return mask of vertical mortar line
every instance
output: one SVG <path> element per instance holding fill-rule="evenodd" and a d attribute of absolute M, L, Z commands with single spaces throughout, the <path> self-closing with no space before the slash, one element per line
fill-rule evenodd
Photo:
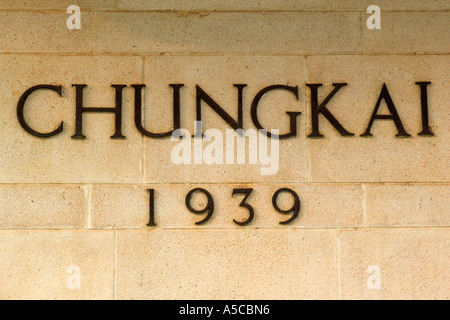
<path fill-rule="evenodd" d="M 92 13 L 92 53 L 95 53 L 95 17 L 96 13 L 94 10 Z"/>
<path fill-rule="evenodd" d="M 146 154 L 145 141 L 145 137 L 143 134 L 141 138 L 142 144 L 142 152 L 141 163 L 142 169 L 141 167 L 142 180 L 141 180 L 143 185 L 145 182 L 145 178 L 146 170 L 145 172 L 146 162 Z M 142 84 L 146 83 L 145 82 L 145 56 L 142 56 Z M 145 111 L 146 103 L 145 105 L 146 98 L 145 100 L 146 96 L 145 89 L 144 90 L 144 98 L 142 98 L 142 107 Z M 142 112 L 142 118 L 145 124 L 145 112 Z"/>
<path fill-rule="evenodd" d="M 336 247 L 336 267 L 337 269 L 336 274 L 337 280 L 336 278 L 337 290 L 337 300 L 341 300 L 342 299 L 341 288 L 341 255 L 340 240 L 341 230 L 337 230 Z"/>
<path fill-rule="evenodd" d="M 117 231 L 114 231 L 114 253 L 113 278 L 113 300 L 116 300 L 116 291 L 117 273 Z"/>
<path fill-rule="evenodd" d="M 360 13 L 360 17 L 359 22 L 360 24 L 359 45 L 360 54 L 364 53 L 363 52 L 362 44 L 363 40 L 363 30 L 364 26 L 363 21 L 363 13 Z"/>
<path fill-rule="evenodd" d="M 91 229 L 91 208 L 92 190 L 92 185 L 87 185 L 88 194 L 87 199 L 87 204 L 86 221 L 86 226 L 88 230 Z"/>
<path fill-rule="evenodd" d="M 363 194 L 362 201 L 362 212 L 363 218 L 362 220 L 363 224 L 363 228 L 366 228 L 367 226 L 367 222 L 366 205 L 366 184 L 362 184 L 362 190 Z"/>
<path fill-rule="evenodd" d="M 305 85 L 303 85 L 305 101 L 304 103 L 305 117 L 304 123 L 305 125 L 305 137 L 306 141 L 305 144 L 306 168 L 307 172 L 306 173 L 306 180 L 308 184 L 310 181 L 310 167 L 311 167 L 309 143 L 309 139 L 306 137 L 308 133 L 308 105 L 307 90 Z M 308 67 L 308 63 L 307 62 L 308 56 L 304 56 L 303 59 L 303 64 L 305 79 L 305 83 L 309 81 Z"/>

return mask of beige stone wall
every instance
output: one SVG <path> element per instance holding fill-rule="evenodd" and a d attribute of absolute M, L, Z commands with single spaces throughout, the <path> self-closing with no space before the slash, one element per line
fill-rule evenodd
<path fill-rule="evenodd" d="M 79 0 L 0 0 L 0 136 L 0 299 L 449 299 L 450 197 L 449 143 L 450 97 L 450 0 L 258 0 L 241 1 Z M 225 165 L 174 165 L 169 157 L 176 142 L 143 137 L 134 126 L 134 92 L 130 87 L 124 90 L 123 130 L 126 140 L 110 140 L 114 130 L 114 115 L 84 114 L 85 141 L 71 139 L 75 129 L 75 91 L 71 84 L 86 83 L 85 104 L 90 107 L 112 107 L 114 103 L 112 84 L 146 84 L 144 124 L 149 131 L 162 132 L 171 129 L 172 95 L 168 84 L 182 82 L 182 124 L 192 131 L 195 117 L 195 85 L 200 85 L 231 115 L 236 116 L 236 84 L 247 83 L 244 100 L 244 128 L 253 128 L 249 104 L 259 90 L 274 83 L 299 87 L 299 101 L 280 91 L 260 103 L 261 122 L 272 128 L 288 129 L 286 111 L 299 111 L 298 136 L 280 142 L 280 170 L 276 176 L 261 176 L 259 166 Z M 308 139 L 311 128 L 310 93 L 306 83 L 323 83 L 319 96 L 323 100 L 337 82 L 349 83 L 326 106 L 355 137 L 342 137 L 321 115 L 320 124 L 324 139 Z M 383 84 L 387 85 L 410 138 L 395 138 L 396 129 L 392 121 L 376 121 L 370 138 L 359 137 L 366 129 Z M 36 93 L 27 100 L 26 121 L 38 131 L 51 132 L 64 121 L 64 132 L 46 140 L 31 136 L 20 127 L 15 110 L 20 97 L 28 88 L 40 84 L 62 85 L 62 97 L 53 92 Z M 184 203 L 187 192 L 198 186 L 206 189 L 214 196 L 215 212 L 208 224 L 194 225 L 204 217 L 190 213 Z M 299 218 L 286 227 L 278 223 L 290 218 L 277 212 L 272 205 L 272 194 L 286 186 L 298 193 L 302 204 Z M 421 137 L 420 89 L 416 81 L 432 81 L 428 89 L 432 137 Z M 232 222 L 246 220 L 247 210 L 238 206 L 242 198 L 232 197 L 233 188 L 254 188 L 249 202 L 255 209 L 255 221 L 243 228 Z M 68 30 L 66 8 L 73 3 L 81 6 L 82 30 Z M 368 30 L 366 8 L 373 3 L 382 8 L 381 30 Z M 223 120 L 205 107 L 202 117 L 209 128 L 229 129 Z M 149 188 L 156 189 L 156 227 L 149 227 Z M 81 287 L 73 289 L 67 284 L 80 274 Z M 292 200 L 280 197 L 280 207 L 289 208 Z"/>

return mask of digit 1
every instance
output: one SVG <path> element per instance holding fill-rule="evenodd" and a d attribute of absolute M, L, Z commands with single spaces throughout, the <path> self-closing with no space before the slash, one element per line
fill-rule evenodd
<path fill-rule="evenodd" d="M 149 189 L 147 190 L 149 193 L 149 200 L 150 212 L 149 210 L 150 219 L 149 224 L 146 225 L 149 227 L 156 227 L 157 225 L 155 222 L 155 190 L 153 189 Z"/>

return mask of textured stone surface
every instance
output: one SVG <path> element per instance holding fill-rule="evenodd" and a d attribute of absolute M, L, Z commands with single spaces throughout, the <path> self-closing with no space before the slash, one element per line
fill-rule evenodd
<path fill-rule="evenodd" d="M 448 266 L 449 262 L 448 248 L 450 244 L 450 235 L 449 230 L 382 230 L 378 231 L 343 231 L 340 236 L 341 260 L 341 293 L 343 299 L 450 299 Z M 369 266 L 379 266 L 381 283 L 380 290 L 370 290 L 367 285 L 369 277 L 374 274 L 366 272 Z"/>
<path fill-rule="evenodd" d="M 0 234 L 0 299 L 5 300 L 26 299 L 113 299 L 114 238 L 113 232 L 37 232 L 3 231 Z M 68 281 L 74 274 L 68 272 L 68 268 L 72 266 L 79 267 L 81 279 L 81 289 L 69 290 Z"/>
<path fill-rule="evenodd" d="M 371 30 L 365 27 L 365 20 L 363 25 L 362 40 L 362 49 L 364 53 L 447 53 L 450 46 L 450 40 L 448 36 L 448 27 L 450 24 L 450 12 L 387 12 L 382 14 L 380 30 Z"/>
<path fill-rule="evenodd" d="M 119 9 L 142 10 L 213 10 L 211 11 L 220 10 L 304 10 L 317 10 L 330 9 L 331 7 L 330 2 L 326 0 L 304 0 L 300 1 L 272 0 L 251 0 L 247 1 L 231 0 L 212 0 L 214 1 L 202 0 L 181 1 L 171 0 L 161 1 L 155 0 L 119 0 Z"/>
<path fill-rule="evenodd" d="M 232 196 L 233 189 L 252 188 L 255 189 L 247 201 L 255 210 L 255 218 L 246 228 L 276 228 L 285 229 L 307 227 L 356 227 L 362 225 L 362 189 L 358 186 L 280 185 L 200 185 L 213 195 L 215 206 L 215 213 L 209 222 L 201 227 L 194 224 L 207 216 L 195 215 L 188 210 L 185 204 L 186 195 L 197 186 L 182 186 L 115 187 L 100 186 L 93 188 L 91 199 L 91 227 L 96 229 L 101 228 L 115 228 L 119 229 L 134 228 L 145 228 L 149 222 L 149 194 L 146 189 L 155 188 L 155 218 L 159 228 L 179 228 L 183 229 L 196 228 L 239 228 L 232 220 L 241 222 L 248 220 L 249 214 L 247 209 L 238 207 L 245 195 Z M 284 215 L 277 212 L 272 205 L 272 198 L 276 191 L 285 187 L 289 187 L 297 193 L 302 204 L 300 215 L 291 225 L 281 227 L 280 222 L 288 220 L 292 215 Z M 278 202 L 280 208 L 287 210 L 293 206 L 294 200 L 288 193 L 279 195 Z M 192 198 L 192 204 L 194 208 L 205 208 L 207 200 L 205 196 L 198 194 Z"/>
<path fill-rule="evenodd" d="M 321 102 L 333 90 L 332 83 L 341 82 L 349 83 L 327 104 L 328 108 L 348 131 L 355 133 L 356 137 L 342 137 L 322 115 L 320 115 L 320 127 L 325 139 L 308 139 L 311 182 L 445 182 L 450 180 L 448 158 L 450 153 L 449 144 L 450 132 L 447 128 L 449 123 L 448 102 L 449 84 L 448 79 L 449 59 L 443 56 L 321 56 L 307 58 L 308 83 L 323 83 L 323 87 L 319 89 Z M 397 131 L 393 121 L 375 121 L 372 130 L 373 137 L 359 137 L 366 131 L 384 82 L 386 84 L 405 128 L 412 138 L 396 138 Z M 420 89 L 416 81 L 432 81 L 428 89 L 430 123 L 435 137 L 421 137 L 417 134 L 422 131 Z M 389 114 L 384 101 L 379 110 L 379 114 Z"/>
<path fill-rule="evenodd" d="M 336 243 L 336 231 L 330 231 L 219 231 L 191 231 L 117 232 L 117 275 L 116 294 L 118 299 L 277 299 L 336 299 L 335 257 Z"/>
<path fill-rule="evenodd" d="M 86 222 L 87 194 L 87 190 L 80 187 L 54 187 L 36 186 L 32 187 L 20 186 L 12 186 L 10 187 L 0 187 L 0 228 L 72 228 L 83 228 Z"/>
<path fill-rule="evenodd" d="M 416 10 L 448 10 L 450 7 L 447 0 L 405 0 L 399 1 L 379 0 L 375 2 L 371 0 L 304 0 L 300 1 L 296 0 L 266 0 L 260 1 L 252 0 L 246 1 L 228 0 L 222 1 L 216 0 L 212 1 L 200 0 L 183 1 L 167 0 L 163 1 L 151 0 L 80 0 L 76 1 L 62 0 L 0 0 L 0 9 L 22 9 L 26 10 L 43 9 L 61 10 L 66 8 L 71 5 L 76 4 L 83 10 L 140 10 L 199 11 L 203 10 L 212 11 L 269 11 L 286 10 L 290 11 L 315 10 L 331 11 L 329 10 L 344 11 L 366 11 L 367 7 L 373 4 L 379 5 L 382 11 L 401 10 L 413 11 Z"/>
<path fill-rule="evenodd" d="M 2 183 L 77 183 L 100 182 L 118 183 L 122 182 L 135 183 L 142 182 L 141 160 L 142 156 L 142 138 L 134 126 L 133 113 L 134 105 L 130 101 L 134 94 L 130 89 L 124 90 L 123 121 L 123 132 L 127 140 L 113 140 L 109 137 L 114 134 L 114 114 L 87 113 L 83 117 L 86 140 L 75 140 L 71 138 L 75 130 L 75 90 L 71 84 L 87 84 L 84 101 L 86 107 L 114 107 L 115 91 L 110 84 L 128 84 L 141 82 L 142 59 L 136 57 L 38 56 L 1 56 L 0 61 L 3 81 L 0 98 L 3 111 L 0 117 L 3 138 L 0 142 L 0 174 Z M 17 118 L 16 110 L 19 99 L 26 90 L 38 84 L 63 85 L 62 98 L 56 92 L 46 91 L 35 92 L 27 101 L 25 108 L 25 118 L 33 129 L 42 132 L 52 132 L 64 121 L 64 131 L 58 135 L 47 139 L 36 138 L 28 133 L 21 127 Z"/>
<path fill-rule="evenodd" d="M 450 226 L 450 221 L 449 211 L 450 205 L 450 189 L 449 185 L 368 185 L 366 188 L 366 200 L 367 226 Z"/>
<path fill-rule="evenodd" d="M 0 52 L 73 52 L 75 53 L 92 51 L 92 13 L 86 13 L 82 14 L 81 19 L 82 26 L 81 30 L 69 30 L 66 25 L 66 20 L 70 16 L 64 13 L 50 12 L 32 12 L 19 11 L 15 12 L 0 12 L 0 29 L 4 30 L 0 39 Z"/>
<path fill-rule="evenodd" d="M 299 100 L 297 101 L 293 93 L 285 91 L 275 91 L 266 95 L 261 101 L 258 111 L 259 119 L 263 126 L 270 130 L 277 129 L 283 134 L 289 132 L 289 117 L 286 112 L 303 112 L 298 118 L 298 136 L 280 142 L 279 172 L 275 175 L 262 175 L 260 169 L 270 167 L 258 161 L 259 165 L 249 165 L 247 140 L 246 159 L 247 165 L 223 165 L 219 164 L 205 165 L 187 164 L 177 165 L 172 162 L 172 150 L 179 142 L 175 141 L 145 138 L 145 182 L 150 183 L 240 182 L 305 182 L 306 172 L 305 91 L 302 85 L 304 78 L 304 58 L 288 57 L 153 57 L 146 59 L 145 80 L 149 87 L 146 92 L 146 129 L 155 132 L 167 132 L 173 128 L 173 97 L 169 84 L 185 84 L 181 91 L 181 126 L 193 134 L 196 115 L 196 85 L 198 85 L 228 112 L 233 118 L 237 120 L 238 91 L 232 84 L 248 84 L 244 91 L 243 114 L 244 130 L 256 129 L 250 117 L 251 104 L 258 91 L 275 84 L 299 86 Z M 225 130 L 232 128 L 206 104 L 202 103 L 202 116 L 204 131 L 214 128 L 222 131 L 224 138 L 224 164 L 226 151 Z M 204 142 L 205 148 L 211 142 Z"/>
<path fill-rule="evenodd" d="M 102 13 L 96 14 L 95 42 L 95 51 L 104 52 L 173 53 L 187 52 L 206 53 L 301 53 L 318 52 L 322 53 L 331 52 L 359 52 L 359 13 L 246 13 L 244 18 L 241 13 L 232 12 L 220 13 L 167 13 L 137 12 L 135 13 Z"/>
<path fill-rule="evenodd" d="M 403 0 L 399 1 L 383 0 L 379 0 L 375 1 L 371 0 L 333 0 L 333 8 L 336 10 L 353 10 L 362 11 L 366 12 L 367 8 L 371 5 L 375 5 L 380 6 L 381 12 L 389 10 L 403 10 L 408 11 L 421 10 L 448 10 L 450 7 L 449 1 L 445 0 Z M 367 14 L 367 18 L 371 15 Z"/>
<path fill-rule="evenodd" d="M 0 84 L 0 299 L 426 299 L 449 299 L 449 155 L 449 40 L 448 33 L 450 0 L 250 0 L 246 1 L 228 0 L 146 0 L 0 0 Z M 113 140 L 114 114 L 84 114 L 84 140 L 71 140 L 75 130 L 75 90 L 73 84 L 86 84 L 85 107 L 114 107 L 114 84 L 132 85 L 145 83 L 143 125 L 149 132 L 168 132 L 172 126 L 172 84 L 185 84 L 181 91 L 181 126 L 194 133 L 197 84 L 233 118 L 237 119 L 238 92 L 234 84 L 247 84 L 243 98 L 243 125 L 246 130 L 255 128 L 250 116 L 252 100 L 259 91 L 271 85 L 299 86 L 299 100 L 287 91 L 271 92 L 261 99 L 258 116 L 264 128 L 289 131 L 288 112 L 298 112 L 297 137 L 281 141 L 278 174 L 263 176 L 261 170 L 269 164 L 250 165 L 247 143 L 245 165 L 175 165 L 170 155 L 177 141 L 143 137 L 134 126 L 134 89 L 124 89 L 123 129 L 126 140 Z M 319 93 L 320 102 L 331 92 L 333 83 L 349 83 L 327 105 L 331 113 L 356 137 L 344 138 L 320 114 L 320 129 L 325 139 L 306 138 L 311 131 L 310 89 L 305 84 L 322 83 Z M 367 126 L 384 82 L 387 86 L 410 138 L 398 139 L 393 121 L 374 121 L 371 138 L 360 138 Z M 50 91 L 39 91 L 30 96 L 25 107 L 25 121 L 36 131 L 51 132 L 64 122 L 64 132 L 46 140 L 30 136 L 19 124 L 16 108 L 21 95 L 28 89 L 39 84 L 62 85 L 62 96 Z M 284 186 L 296 190 L 301 200 L 300 216 L 290 225 L 279 225 L 292 216 L 276 212 L 271 201 L 275 192 Z M 195 225 L 206 216 L 191 213 L 184 202 L 188 191 L 200 187 L 211 192 L 216 208 L 209 223 Z M 419 81 L 432 81 L 428 88 L 430 125 L 435 137 L 418 137 L 422 129 Z M 249 211 L 239 206 L 244 195 L 231 196 L 234 188 L 254 188 L 247 203 L 255 209 L 255 220 L 245 228 L 232 222 L 246 220 Z M 231 127 L 203 102 L 204 129 L 218 129 L 223 133 Z M 68 30 L 66 8 L 74 3 L 82 9 L 82 30 Z M 381 7 L 381 30 L 367 29 L 367 6 L 374 4 Z M 155 215 L 156 227 L 149 227 L 149 188 L 156 189 Z M 81 289 L 70 290 L 69 285 L 80 268 Z M 197 193 L 191 203 L 196 210 L 204 207 L 206 200 Z M 277 203 L 286 210 L 294 201 L 285 193 Z M 380 273 L 380 289 L 369 287 L 375 283 L 377 269 Z M 385 102 L 378 113 L 388 114 Z"/>
<path fill-rule="evenodd" d="M 37 9 L 65 9 L 72 5 L 78 5 L 82 10 L 93 9 L 114 9 L 118 7 L 116 6 L 117 0 L 79 0 L 75 1 L 69 0 L 0 0 L 0 9 L 22 9 L 26 10 Z"/>

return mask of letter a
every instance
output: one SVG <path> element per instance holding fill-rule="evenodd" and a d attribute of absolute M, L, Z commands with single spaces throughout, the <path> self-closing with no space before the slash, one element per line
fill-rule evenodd
<path fill-rule="evenodd" d="M 381 29 L 381 10 L 379 6 L 375 5 L 372 5 L 368 7 L 367 12 L 369 14 L 374 13 L 368 18 L 367 23 L 367 28 L 371 30 L 376 29 Z"/>
<path fill-rule="evenodd" d="M 76 266 L 71 266 L 67 269 L 67 273 L 72 275 L 68 278 L 67 282 L 67 286 L 69 290 L 80 290 L 81 288 L 81 271 L 80 267 Z"/>
<path fill-rule="evenodd" d="M 371 275 L 367 280 L 367 288 L 370 290 L 381 290 L 381 270 L 379 266 L 369 266 L 367 270 L 367 273 Z"/>
<path fill-rule="evenodd" d="M 385 83 L 383 87 L 375 108 L 371 118 L 367 129 L 365 133 L 360 136 L 364 136 L 362 137 L 372 136 L 371 129 L 373 125 L 375 120 L 393 120 L 396 127 L 398 131 L 396 137 L 410 137 L 410 135 L 406 132 L 393 101 L 391 96 Z M 391 114 L 387 115 L 378 115 L 378 111 L 381 104 L 384 99 Z"/>
<path fill-rule="evenodd" d="M 71 30 L 77 29 L 81 29 L 81 12 L 80 7 L 75 5 L 72 5 L 67 8 L 67 12 L 68 14 L 72 14 L 67 20 L 66 24 L 68 29 Z"/>

